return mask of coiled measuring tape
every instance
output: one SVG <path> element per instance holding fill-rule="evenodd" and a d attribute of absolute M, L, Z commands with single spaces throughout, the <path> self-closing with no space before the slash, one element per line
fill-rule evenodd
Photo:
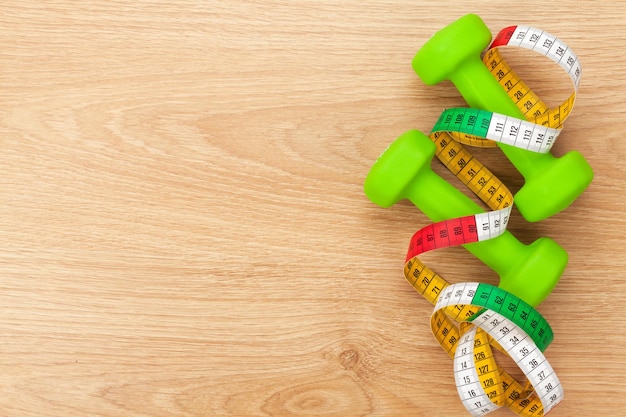
<path fill-rule="evenodd" d="M 504 405 L 521 416 L 543 416 L 563 399 L 563 389 L 557 376 L 543 354 L 554 336 L 549 324 L 534 308 L 515 296 L 499 288 L 485 284 L 465 283 L 452 285 L 421 262 L 417 256 L 431 250 L 494 238 L 506 231 L 514 196 L 497 177 L 462 146 L 494 147 L 499 142 L 536 152 L 549 152 L 573 107 L 582 72 L 578 58 L 564 42 L 544 31 L 526 26 L 512 26 L 501 30 L 483 55 L 482 61 L 528 120 L 523 120 L 477 109 L 457 108 L 444 110 L 429 136 L 437 146 L 436 155 L 446 167 L 493 211 L 431 224 L 417 231 L 411 239 L 404 269 L 405 277 L 414 288 L 435 306 L 431 319 L 431 328 L 435 337 L 454 362 L 455 379 L 459 396 L 467 410 L 474 416 L 482 416 Z M 550 108 L 522 81 L 506 62 L 497 48 L 504 46 L 517 46 L 538 52 L 556 62 L 567 72 L 574 84 L 574 92 L 558 107 Z M 497 364 L 492 347 L 512 358 L 528 379 L 522 383 L 516 380 Z"/>

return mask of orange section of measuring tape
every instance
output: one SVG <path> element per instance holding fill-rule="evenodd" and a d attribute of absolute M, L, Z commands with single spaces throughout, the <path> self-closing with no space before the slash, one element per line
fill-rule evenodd
<path fill-rule="evenodd" d="M 457 133 L 438 132 L 429 135 L 437 147 L 436 154 L 439 160 L 492 210 L 497 210 L 510 206 L 513 202 L 513 195 L 503 183 L 485 166 L 475 158 L 462 144 L 485 148 L 498 146 L 495 142 L 470 135 Z M 502 348 L 482 330 L 478 329 L 475 340 L 474 355 L 476 370 L 485 392 L 493 403 L 505 406 L 519 415 L 527 417 L 535 417 L 544 415 L 541 400 L 528 381 L 520 383 L 498 366 L 492 347 L 502 352 Z M 561 128 L 564 121 L 572 110 L 575 98 L 575 91 L 561 106 L 551 109 L 522 81 L 506 62 L 496 47 L 503 45 L 495 44 L 483 55 L 483 61 L 492 74 L 529 121 L 542 125 L 557 128 Z M 463 323 L 459 324 L 450 317 L 470 317 L 478 312 L 476 308 L 471 306 L 452 306 L 450 311 L 444 310 L 435 313 L 436 324 L 433 330 L 434 336 L 449 356 L 454 359 L 457 344 L 468 325 Z M 415 254 L 419 252 L 410 248 L 404 270 L 405 277 L 415 290 L 431 303 L 435 304 L 439 294 L 449 283 L 422 263 Z M 438 246 L 433 244 L 433 249 Z"/>

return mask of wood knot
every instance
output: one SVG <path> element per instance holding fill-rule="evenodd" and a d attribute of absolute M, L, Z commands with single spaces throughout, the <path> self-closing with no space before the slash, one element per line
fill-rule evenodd
<path fill-rule="evenodd" d="M 339 355 L 339 360 L 342 367 L 346 370 L 350 370 L 354 368 L 358 363 L 360 359 L 358 351 L 354 349 L 348 349 L 344 351 Z"/>

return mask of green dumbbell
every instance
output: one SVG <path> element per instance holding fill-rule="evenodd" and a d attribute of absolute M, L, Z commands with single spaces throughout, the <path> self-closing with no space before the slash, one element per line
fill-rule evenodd
<path fill-rule="evenodd" d="M 418 51 L 413 60 L 413 68 L 426 85 L 433 85 L 450 79 L 470 106 L 524 120 L 524 116 L 483 63 L 479 55 L 491 42 L 491 33 L 479 16 L 471 14 L 459 19 L 438 32 Z M 515 204 L 524 218 L 532 222 L 543 220 L 565 209 L 587 188 L 593 177 L 593 169 L 578 151 L 570 151 L 558 159 L 549 153 L 541 154 L 499 143 L 499 147 L 524 178 L 525 183 L 515 196 Z"/>
<path fill-rule="evenodd" d="M 424 134 L 412 129 L 396 139 L 380 157 L 372 167 L 365 181 L 364 189 L 367 196 L 372 202 L 383 207 L 389 207 L 406 197 L 434 222 L 485 212 L 480 206 L 433 171 L 431 167 L 431 162 L 436 150 L 435 144 Z M 568 262 L 568 256 L 565 250 L 554 241 L 548 238 L 540 238 L 529 245 L 522 244 L 509 231 L 505 231 L 501 236 L 488 240 L 462 245 L 471 253 L 497 273 L 500 277 L 500 287 L 519 297 L 535 307 L 545 299 L 556 285 Z"/>

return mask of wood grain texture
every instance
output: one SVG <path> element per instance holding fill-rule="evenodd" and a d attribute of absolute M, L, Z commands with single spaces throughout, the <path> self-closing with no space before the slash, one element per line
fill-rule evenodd
<path fill-rule="evenodd" d="M 442 108 L 464 104 L 450 84 L 425 87 L 411 70 L 410 60 L 431 34 L 467 12 L 479 13 L 492 30 L 519 23 L 540 27 L 564 39 L 581 58 L 584 74 L 576 108 L 554 150 L 557 156 L 575 148 L 584 154 L 597 173 L 592 186 L 568 210 L 540 223 L 527 224 L 516 212 L 509 229 L 526 244 L 541 236 L 553 237 L 570 253 L 570 264 L 554 292 L 540 307 L 557 335 L 547 354 L 566 390 L 566 399 L 550 416 L 622 416 L 626 391 L 626 361 L 623 355 L 626 281 L 624 199 L 626 193 L 622 118 L 626 110 L 623 40 L 626 36 L 626 2 L 509 2 L 501 9 L 482 1 L 194 1 L 3 1 L 0 7 L 0 190 L 3 208 L 0 215 L 0 416 L 437 416 L 466 415 L 452 382 L 452 365 L 431 335 L 428 323 L 431 307 L 403 281 L 402 264 L 410 235 L 428 220 L 406 201 L 386 210 L 375 206 L 362 193 L 362 183 L 372 163 L 392 139 L 411 127 L 428 131 Z M 474 280 L 497 283 L 496 275 L 459 248 L 426 255 L 428 264 L 454 282 Z M 555 67 L 542 71 L 535 60 L 518 58 L 514 67 L 547 98 L 558 100 L 567 88 Z M 497 150 L 476 153 L 516 191 L 523 181 Z M 514 415 L 502 409 L 493 416 Z"/>

